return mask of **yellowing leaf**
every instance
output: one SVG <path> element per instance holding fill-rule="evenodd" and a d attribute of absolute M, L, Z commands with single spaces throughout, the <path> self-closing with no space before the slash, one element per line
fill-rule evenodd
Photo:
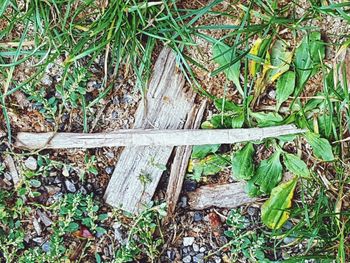
<path fill-rule="evenodd" d="M 270 68 L 270 56 L 269 52 L 267 52 L 264 65 L 263 66 L 262 74 L 261 75 L 257 80 L 254 86 L 254 96 L 252 102 L 253 106 L 254 105 L 258 97 L 263 93 L 265 89 L 267 84 L 266 81 L 266 74 Z"/>
<path fill-rule="evenodd" d="M 283 73 L 289 70 L 290 65 L 292 58 L 293 53 L 288 51 L 287 52 L 287 47 L 284 41 L 280 40 L 276 40 L 276 41 L 272 47 L 271 52 L 271 63 L 270 70 L 267 75 L 267 83 L 271 83 L 278 79 Z"/>
<path fill-rule="evenodd" d="M 262 43 L 263 39 L 259 38 L 254 42 L 254 43 L 249 53 L 249 54 L 257 56 L 259 52 L 260 47 Z M 254 77 L 256 73 L 257 66 L 257 62 L 253 60 L 250 60 L 248 65 L 249 73 L 252 77 Z"/>
<path fill-rule="evenodd" d="M 261 212 L 262 222 L 268 227 L 272 229 L 278 229 L 282 227 L 284 223 L 288 220 L 290 213 L 287 209 L 290 209 L 292 205 L 292 200 L 297 182 L 297 177 L 287 182 L 283 183 L 272 189 L 271 195 L 269 199 L 263 204 L 261 208 Z"/>

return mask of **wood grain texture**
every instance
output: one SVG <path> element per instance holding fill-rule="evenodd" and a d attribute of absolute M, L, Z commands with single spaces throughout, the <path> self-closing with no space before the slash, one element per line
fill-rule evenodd
<path fill-rule="evenodd" d="M 78 133 L 30 133 L 22 132 L 18 133 L 15 146 L 21 148 L 32 149 L 87 148 L 112 147 L 129 146 L 170 146 L 193 145 L 220 144 L 227 144 L 255 140 L 260 140 L 271 137 L 277 137 L 283 135 L 295 134 L 304 132 L 304 130 L 298 129 L 293 125 L 286 125 L 282 126 L 261 128 L 229 129 L 186 130 L 182 129 L 177 130 L 139 129 L 127 129 L 109 133 L 94 133 L 90 134 Z M 179 118 L 178 121 L 183 123 L 183 120 Z M 166 126 L 170 127 L 168 122 Z M 185 114 L 183 112 L 178 114 Z"/>
<path fill-rule="evenodd" d="M 192 146 L 187 145 L 185 146 L 176 147 L 175 154 L 172 165 L 171 166 L 169 180 L 167 188 L 167 196 L 166 198 L 168 207 L 167 208 L 167 213 L 166 222 L 172 216 L 175 210 L 178 199 L 181 192 L 183 183 L 187 170 L 188 163 L 191 155 L 192 150 Z M 194 106 L 189 114 L 184 128 L 187 129 L 196 129 L 200 127 L 201 121 L 203 117 L 207 102 L 206 100 L 201 103 L 200 107 Z"/>
<path fill-rule="evenodd" d="M 18 187 L 20 183 L 22 178 L 21 177 L 17 170 L 15 163 L 11 155 L 7 155 L 4 159 L 4 162 L 6 166 L 8 169 L 13 181 L 13 183 L 16 189 Z"/>
<path fill-rule="evenodd" d="M 129 212 L 136 213 L 142 210 L 144 206 L 150 202 L 163 172 L 163 168 L 166 164 L 173 150 L 173 146 L 143 146 L 139 147 L 126 147 L 122 153 L 116 165 L 115 169 L 105 193 L 105 199 L 108 204 L 115 207 L 119 207 Z M 185 81 L 183 76 L 177 69 L 174 55 L 170 49 L 163 49 L 158 58 L 153 71 L 154 71 L 147 93 L 146 104 L 140 104 L 136 112 L 134 129 L 182 129 L 186 120 L 186 117 L 194 104 L 194 93 L 190 90 L 186 90 L 184 86 Z M 148 177 L 150 181 L 144 184 L 140 181 L 140 176 Z"/>
<path fill-rule="evenodd" d="M 205 209 L 212 207 L 227 208 L 234 208 L 247 203 L 253 202 L 257 199 L 249 197 L 245 191 L 245 182 L 236 182 L 238 183 L 220 184 L 206 186 L 202 186 L 195 191 L 188 194 L 189 199 L 189 203 L 190 209 L 196 210 L 200 210 Z"/>

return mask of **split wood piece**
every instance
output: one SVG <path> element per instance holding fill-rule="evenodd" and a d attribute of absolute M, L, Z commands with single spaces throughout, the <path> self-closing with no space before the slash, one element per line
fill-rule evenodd
<path fill-rule="evenodd" d="M 167 189 L 167 216 L 166 221 L 168 221 L 173 214 L 175 210 L 178 199 L 181 192 L 184 179 L 187 169 L 188 164 L 191 154 L 192 150 L 192 146 L 189 145 L 185 146 L 181 146 L 176 148 L 174 157 L 170 172 L 169 181 Z M 196 129 L 200 126 L 207 103 L 205 99 L 199 107 L 194 106 L 190 114 L 189 113 L 184 129 Z"/>
<path fill-rule="evenodd" d="M 296 134 L 304 132 L 306 130 L 298 129 L 293 125 L 280 126 L 261 128 L 223 129 L 189 130 L 153 129 L 127 129 L 109 133 L 94 133 L 90 134 L 78 133 L 33 133 L 21 132 L 17 134 L 15 146 L 20 148 L 33 149 L 87 148 L 111 147 L 128 146 L 170 146 L 193 145 L 222 144 L 230 144 L 240 142 L 255 140 L 260 140 L 271 137 L 276 137 L 284 135 Z M 180 127 L 183 123 L 184 108 L 178 110 L 176 106 L 163 105 L 167 110 L 162 109 L 160 114 L 164 114 L 170 110 L 175 111 L 179 111 L 178 115 L 174 113 L 173 116 L 169 116 L 168 122 L 165 126 L 171 128 L 171 122 L 177 120 Z M 158 115 L 162 121 L 155 121 L 159 127 L 166 120 L 165 116 Z M 152 118 L 157 118 L 157 116 L 152 116 Z M 188 110 L 188 104 L 185 109 Z M 148 119 L 147 121 L 152 122 Z"/>
<path fill-rule="evenodd" d="M 234 208 L 244 204 L 250 203 L 256 201 L 256 198 L 249 197 L 245 190 L 246 182 L 238 182 L 236 183 L 222 184 L 218 184 L 200 187 L 196 191 L 188 193 L 190 209 L 197 210 L 201 210 L 213 207 L 226 208 Z"/>
<path fill-rule="evenodd" d="M 4 162 L 6 166 L 8 169 L 13 181 L 13 183 L 15 187 L 16 188 L 19 184 L 21 182 L 21 178 L 17 170 L 15 163 L 13 159 L 10 155 L 7 155 L 4 160 Z"/>
<path fill-rule="evenodd" d="M 105 200 L 110 205 L 134 213 L 141 212 L 144 206 L 150 203 L 168 160 L 173 150 L 173 146 L 142 146 L 140 147 L 126 147 L 123 151 L 116 165 L 115 169 L 105 193 Z M 185 81 L 183 76 L 177 68 L 174 53 L 169 49 L 163 49 L 160 54 L 156 62 L 153 73 L 146 96 L 146 103 L 139 105 L 135 115 L 134 129 L 149 129 L 151 128 L 160 130 L 169 129 L 182 129 L 186 120 L 186 116 L 190 111 L 194 104 L 195 95 L 192 89 L 184 87 Z M 133 145 L 140 145 L 136 142 L 142 140 L 143 136 L 135 136 Z M 161 137 L 161 133 L 156 133 L 154 139 Z M 117 138 L 113 138 L 108 142 L 113 142 Z M 146 131 L 140 130 L 135 133 L 141 132 L 142 134 Z"/>

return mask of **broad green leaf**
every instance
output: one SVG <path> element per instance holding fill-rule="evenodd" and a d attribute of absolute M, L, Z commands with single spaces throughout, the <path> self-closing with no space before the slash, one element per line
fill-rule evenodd
<path fill-rule="evenodd" d="M 259 127 L 266 127 L 276 125 L 280 122 L 283 121 L 283 117 L 278 114 L 279 113 L 273 112 L 266 113 L 262 112 L 251 112 L 250 115 L 254 118 L 255 118 L 257 122 Z"/>
<path fill-rule="evenodd" d="M 232 174 L 235 179 L 239 180 L 243 179 L 245 180 L 249 180 L 254 174 L 254 167 L 253 158 L 255 151 L 252 143 L 248 143 L 240 150 L 233 154 L 232 159 Z"/>
<path fill-rule="evenodd" d="M 332 148 L 328 140 L 324 138 L 319 138 L 321 137 L 317 134 L 310 132 L 306 132 L 305 135 L 308 142 L 311 146 L 316 157 L 321 159 L 325 161 L 332 161 L 334 160 L 334 156 L 332 150 Z"/>
<path fill-rule="evenodd" d="M 232 124 L 232 114 L 222 113 L 224 114 L 214 114 L 210 120 L 210 122 L 213 126 L 215 128 L 231 128 Z"/>
<path fill-rule="evenodd" d="M 242 128 L 242 127 L 244 123 L 244 116 L 243 111 L 240 115 L 232 116 L 232 128 Z"/>
<path fill-rule="evenodd" d="M 215 144 L 211 145 L 197 145 L 193 146 L 191 158 L 196 159 L 202 159 L 207 156 L 207 155 L 211 153 L 215 153 L 220 147 L 220 144 Z"/>
<path fill-rule="evenodd" d="M 313 32 L 303 38 L 300 44 L 296 49 L 294 63 L 296 68 L 297 78 L 297 90 L 300 91 L 304 86 L 308 79 L 317 72 L 318 67 L 320 63 L 320 55 L 322 59 L 325 54 L 325 48 L 323 43 L 321 43 L 321 34 L 318 32 Z"/>
<path fill-rule="evenodd" d="M 235 54 L 233 48 L 223 43 L 219 42 L 213 46 L 213 54 L 215 62 L 217 62 L 220 66 L 224 66 L 232 64 L 231 63 L 235 58 Z M 225 69 L 224 71 L 228 79 L 232 81 L 242 96 L 244 95 L 244 93 L 241 86 L 239 78 L 240 76 L 240 69 L 241 65 L 239 61 Z"/>
<path fill-rule="evenodd" d="M 262 193 L 269 194 L 274 187 L 279 183 L 282 177 L 282 165 L 280 159 L 281 151 L 278 151 L 273 154 L 267 159 L 261 161 L 258 167 L 254 176 L 249 182 L 248 189 L 249 187 L 249 194 L 253 196 L 259 195 Z"/>
<path fill-rule="evenodd" d="M 217 109 L 217 110 L 225 112 L 241 112 L 243 111 L 242 107 L 237 105 L 233 102 L 225 99 L 215 99 L 214 102 L 214 104 Z"/>
<path fill-rule="evenodd" d="M 270 198 L 263 204 L 261 208 L 261 212 L 262 222 L 268 227 L 272 229 L 278 229 L 282 227 L 284 223 L 288 220 L 290 213 L 287 209 L 290 209 L 292 205 L 292 200 L 297 182 L 297 177 L 287 182 L 282 183 L 273 189 L 272 190 Z"/>
<path fill-rule="evenodd" d="M 310 175 L 309 169 L 308 168 L 304 161 L 303 161 L 297 156 L 293 154 L 288 153 L 284 153 L 284 163 L 287 169 L 294 174 L 301 177 L 309 177 Z"/>
<path fill-rule="evenodd" d="M 277 112 L 283 102 L 287 100 L 289 96 L 293 93 L 295 86 L 295 74 L 293 71 L 289 71 L 284 74 L 277 80 L 276 87 L 276 100 L 277 102 L 276 107 Z"/>
<path fill-rule="evenodd" d="M 202 175 L 203 176 L 214 175 L 216 174 L 229 165 L 229 155 L 224 155 L 226 154 L 221 155 L 217 154 L 215 155 L 210 155 L 205 158 L 201 160 L 196 159 L 192 160 L 191 161 L 189 166 L 188 171 L 193 173 L 193 179 L 199 181 Z"/>
<path fill-rule="evenodd" d="M 276 40 L 274 44 L 271 49 L 270 60 L 271 66 L 270 64 L 270 69 L 267 74 L 267 83 L 271 83 L 278 79 L 283 73 L 289 70 L 290 65 L 292 58 L 293 53 L 288 51 L 287 46 L 284 41 L 280 40 Z"/>

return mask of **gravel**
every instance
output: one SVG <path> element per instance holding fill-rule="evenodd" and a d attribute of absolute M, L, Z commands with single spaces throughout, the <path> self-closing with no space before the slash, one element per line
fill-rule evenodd
<path fill-rule="evenodd" d="M 194 240 L 194 237 L 184 237 L 183 241 L 183 245 L 184 247 L 191 246 L 194 242 L 195 238 Z"/>
<path fill-rule="evenodd" d="M 28 168 L 30 170 L 34 171 L 36 170 L 38 165 L 37 166 L 37 161 L 34 157 L 30 156 L 30 157 L 26 159 L 24 165 L 25 163 L 26 168 Z"/>
<path fill-rule="evenodd" d="M 185 263 L 190 263 L 192 261 L 192 257 L 189 255 L 185 257 L 181 260 Z"/>
<path fill-rule="evenodd" d="M 186 180 L 184 183 L 184 187 L 185 191 L 189 192 L 194 191 L 196 190 L 197 186 L 196 182 L 190 180 Z"/>
<path fill-rule="evenodd" d="M 198 252 L 199 250 L 199 245 L 198 245 L 195 243 L 192 245 L 193 249 L 194 252 Z"/>
<path fill-rule="evenodd" d="M 194 213 L 194 214 L 193 218 L 195 222 L 198 222 L 203 220 L 203 214 L 201 212 L 197 211 Z"/>
<path fill-rule="evenodd" d="M 68 191 L 73 193 L 76 192 L 76 188 L 75 186 L 71 181 L 67 180 L 65 181 L 65 185 Z"/>

